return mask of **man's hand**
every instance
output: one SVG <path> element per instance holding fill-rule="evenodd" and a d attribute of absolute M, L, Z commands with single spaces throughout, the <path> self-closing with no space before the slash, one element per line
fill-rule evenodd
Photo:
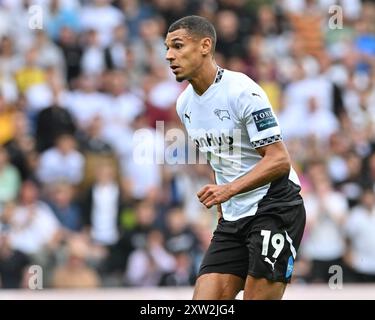
<path fill-rule="evenodd" d="M 212 207 L 213 205 L 217 205 L 222 203 L 230 199 L 233 195 L 230 185 L 222 185 L 208 184 L 203 187 L 197 194 L 198 197 L 201 203 L 207 207 L 208 209 Z"/>

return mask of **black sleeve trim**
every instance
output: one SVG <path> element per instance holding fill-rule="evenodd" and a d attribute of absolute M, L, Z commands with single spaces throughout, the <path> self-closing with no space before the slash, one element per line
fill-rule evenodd
<path fill-rule="evenodd" d="M 269 137 L 253 142 L 251 142 L 251 146 L 254 148 L 257 148 L 265 146 L 279 141 L 282 141 L 282 136 L 280 135 L 277 135 Z"/>

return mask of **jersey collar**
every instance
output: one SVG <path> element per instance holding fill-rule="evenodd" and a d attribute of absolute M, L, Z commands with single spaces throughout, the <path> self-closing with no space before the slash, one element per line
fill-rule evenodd
<path fill-rule="evenodd" d="M 217 68 L 216 78 L 215 76 L 214 84 L 216 84 L 220 82 L 222 78 L 224 71 L 224 69 L 219 66 Z"/>

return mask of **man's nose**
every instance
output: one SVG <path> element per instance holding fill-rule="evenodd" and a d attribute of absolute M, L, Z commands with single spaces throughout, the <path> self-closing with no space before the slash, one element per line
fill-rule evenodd
<path fill-rule="evenodd" d="M 175 58 L 174 57 L 170 49 L 168 49 L 166 53 L 166 60 L 171 61 Z"/>

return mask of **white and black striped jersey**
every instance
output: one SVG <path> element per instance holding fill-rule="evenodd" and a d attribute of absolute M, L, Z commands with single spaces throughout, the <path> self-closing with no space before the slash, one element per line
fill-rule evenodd
<path fill-rule="evenodd" d="M 177 101 L 177 112 L 189 135 L 201 152 L 205 153 L 215 173 L 217 184 L 226 184 L 246 174 L 258 163 L 261 158 L 256 148 L 277 142 L 282 140 L 280 127 L 266 94 L 256 83 L 244 74 L 219 68 L 214 82 L 200 97 L 194 90 L 191 84 L 182 92 Z M 303 202 L 299 194 L 300 184 L 296 173 L 291 167 L 290 174 L 258 188 L 245 193 L 239 194 L 222 204 L 223 216 L 225 220 L 233 221 L 246 216 L 251 216 L 274 207 L 295 205 Z"/>

